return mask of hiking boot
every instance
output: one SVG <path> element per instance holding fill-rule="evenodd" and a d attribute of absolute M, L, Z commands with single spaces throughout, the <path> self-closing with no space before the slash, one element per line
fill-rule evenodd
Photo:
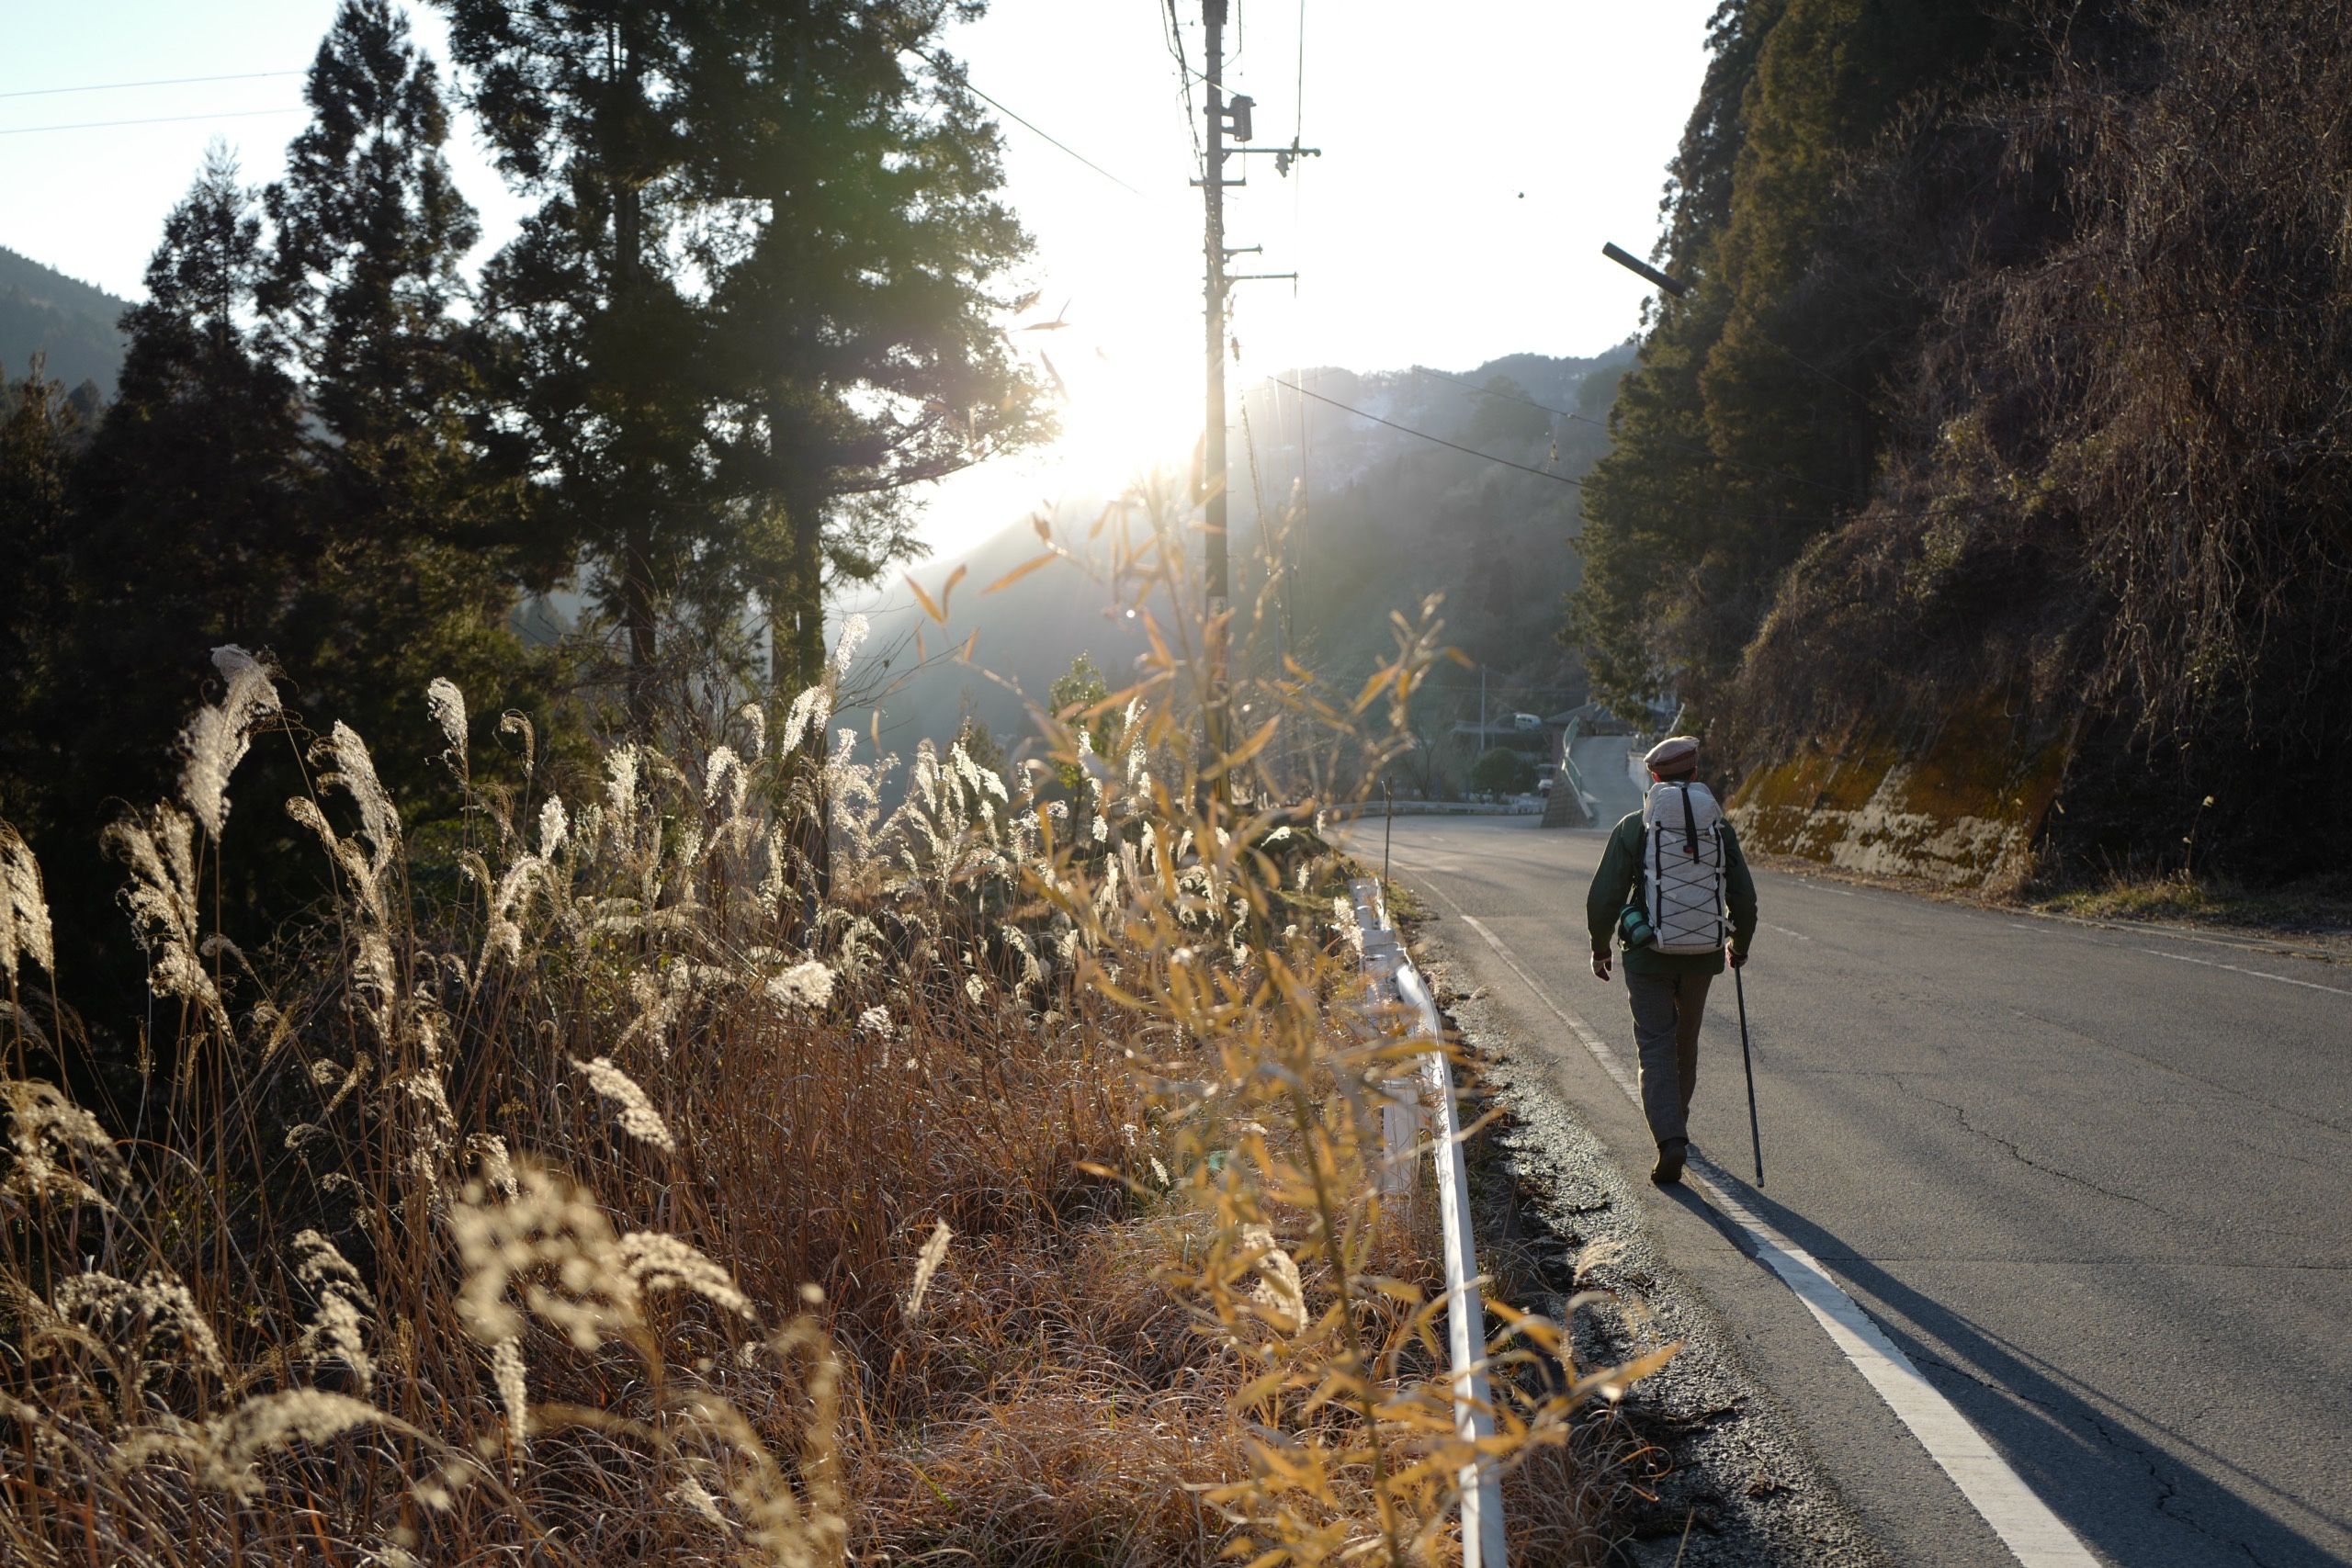
<path fill-rule="evenodd" d="M 1672 1185 L 1680 1182 L 1684 1167 L 1688 1144 L 1687 1138 L 1668 1139 L 1660 1145 L 1657 1163 L 1651 1174 L 1652 1182 L 1661 1186 Z"/>

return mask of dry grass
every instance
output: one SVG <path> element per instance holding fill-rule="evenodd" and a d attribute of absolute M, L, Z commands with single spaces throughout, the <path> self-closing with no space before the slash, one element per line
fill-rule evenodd
<path fill-rule="evenodd" d="M 10 1562 L 110 1564 L 910 1561 L 1186 1562 L 1256 1549 L 1267 1562 L 1442 1558 L 1464 1444 L 1453 1435 L 1425 1242 L 1383 1215 L 1374 1179 L 1381 1094 L 1425 1043 L 1357 1022 L 1352 954 L 1329 935 L 1333 864 L 1317 839 L 1215 803 L 1190 730 L 1199 659 L 1175 634 L 1123 706 L 1129 754 L 1091 758 L 1080 715 L 1038 716 L 1084 789 L 1057 803 L 922 748 L 898 810 L 879 810 L 890 760 L 858 759 L 851 731 L 825 741 L 830 683 L 684 757 L 616 745 L 586 785 L 544 777 L 526 720 L 476 724 L 446 682 L 428 699 L 468 804 L 464 899 L 436 907 L 362 739 L 339 725 L 310 748 L 314 790 L 286 804 L 334 877 L 334 897 L 253 955 L 220 938 L 207 911 L 236 837 L 235 768 L 258 730 L 284 722 L 263 665 L 224 653 L 227 695 L 187 726 L 182 796 L 127 815 L 111 836 L 158 1006 L 142 1102 L 101 1121 L 28 1074 L 76 1036 L 37 982 L 52 960 L 36 866 L 1 834 L 10 1062 L 0 1297 L 0 1546 Z M 1628 1374 L 1566 1368 L 1557 1326 L 1524 1318 L 1496 1345 L 1507 1438 L 1485 1461 L 1560 1466 L 1571 1415 Z M 1333 695 L 1293 668 L 1253 687 L 1318 742 L 1318 777 L 1369 777 L 1385 753 L 1359 734 L 1385 697 L 1392 732 L 1436 635 L 1401 623 L 1397 660 L 1362 692 Z M 820 810 L 835 845 L 830 878 L 798 851 Z M 1174 595 L 1176 579 L 1147 542 L 1139 570 Z"/>
<path fill-rule="evenodd" d="M 2253 886 L 2227 878 L 2177 872 L 2159 875 L 2113 874 L 2096 884 L 2044 893 L 2030 906 L 2041 912 L 2089 919 L 2174 923 L 2304 941 L 2352 955 L 2352 877 L 2323 876 L 2284 886 Z"/>

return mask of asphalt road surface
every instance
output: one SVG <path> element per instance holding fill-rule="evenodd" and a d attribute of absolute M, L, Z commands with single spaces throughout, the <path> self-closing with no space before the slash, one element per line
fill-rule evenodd
<path fill-rule="evenodd" d="M 2352 1564 L 2352 969 L 2178 933 L 2082 926 L 1759 872 L 1760 930 L 1746 976 L 1768 1185 L 1753 1190 L 1732 976 L 1722 976 L 1710 998 L 1691 1134 L 1736 1200 L 1816 1259 L 2096 1559 L 2123 1564 Z M 1638 1114 L 1560 1016 L 1580 1018 L 1629 1068 L 1634 1060 L 1623 985 L 1590 976 L 1582 901 L 1604 839 L 1598 831 L 1543 831 L 1524 819 L 1397 818 L 1393 874 L 1428 897 L 1442 951 L 1558 1061 L 1558 1091 L 1620 1159 L 1645 1173 L 1651 1147 Z M 2019 1561 L 1726 1215 L 1686 1188 L 1657 1193 L 1649 1216 L 1670 1259 L 1728 1320 L 1752 1369 L 1788 1403 L 1831 1475 L 1900 1564 L 1999 1564 Z M 1354 836 L 1377 856 L 1381 824 L 1370 820 Z"/>

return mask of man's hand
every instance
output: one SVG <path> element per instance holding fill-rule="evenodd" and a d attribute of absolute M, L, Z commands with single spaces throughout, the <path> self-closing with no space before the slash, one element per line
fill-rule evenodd
<path fill-rule="evenodd" d="M 1735 970 L 1742 968 L 1748 960 L 1748 954 L 1743 950 L 1735 947 L 1730 949 L 1728 957 L 1730 965 Z"/>
<path fill-rule="evenodd" d="M 1612 956 L 1609 952 L 1600 951 L 1593 953 L 1591 959 L 1592 972 L 1598 979 L 1606 982 L 1611 978 Z"/>

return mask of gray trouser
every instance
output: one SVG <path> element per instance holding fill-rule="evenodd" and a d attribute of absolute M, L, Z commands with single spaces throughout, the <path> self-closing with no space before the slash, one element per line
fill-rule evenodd
<path fill-rule="evenodd" d="M 1687 1116 L 1696 1082 L 1698 1041 L 1711 976 L 1703 973 L 1665 976 L 1637 975 L 1629 971 L 1625 975 L 1636 1037 L 1642 1106 L 1653 1136 L 1661 1146 L 1668 1140 L 1687 1137 Z"/>

